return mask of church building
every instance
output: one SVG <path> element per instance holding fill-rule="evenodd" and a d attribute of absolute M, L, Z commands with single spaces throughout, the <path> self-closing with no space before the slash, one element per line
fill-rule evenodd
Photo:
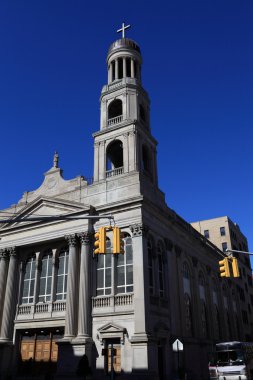
<path fill-rule="evenodd" d="M 123 36 L 110 45 L 107 56 L 108 79 L 102 90 L 100 100 L 101 105 L 100 129 L 94 133 L 94 176 L 91 182 L 81 176 L 65 181 L 58 157 L 55 153 L 52 167 L 46 172 L 43 183 L 34 191 L 25 192 L 17 204 L 2 210 L 1 219 L 10 219 L 0 225 L 0 378 L 34 379 L 49 378 L 78 378 L 78 369 L 85 357 L 85 368 L 90 367 L 90 379 L 105 379 L 113 367 L 118 379 L 145 379 L 156 380 L 175 379 L 178 367 L 187 374 L 187 380 L 208 380 L 208 360 L 214 344 L 219 341 L 252 339 L 252 312 L 244 300 L 253 298 L 252 282 L 238 291 L 237 278 L 220 278 L 218 264 L 223 252 L 166 205 L 164 193 L 158 188 L 157 153 L 157 142 L 153 136 L 150 123 L 150 102 L 148 94 L 142 85 L 142 57 L 139 45 L 124 35 L 125 27 L 123 23 Z M 107 232 L 107 255 L 94 255 L 94 234 L 99 228 L 110 224 L 111 215 L 124 236 L 124 254 L 113 254 L 112 230 Z M 183 350 L 176 354 L 171 347 L 177 338 L 183 343 Z"/>

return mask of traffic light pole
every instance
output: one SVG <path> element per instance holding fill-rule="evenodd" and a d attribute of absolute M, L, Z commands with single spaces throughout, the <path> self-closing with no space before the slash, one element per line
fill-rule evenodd
<path fill-rule="evenodd" d="M 253 253 L 248 252 L 246 251 L 234 250 L 226 249 L 226 252 L 231 253 L 235 253 L 233 252 L 238 253 L 243 253 L 248 255 L 253 256 Z"/>

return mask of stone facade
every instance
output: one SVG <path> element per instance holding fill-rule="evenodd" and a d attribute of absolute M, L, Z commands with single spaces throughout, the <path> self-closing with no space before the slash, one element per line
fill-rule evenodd
<path fill-rule="evenodd" d="M 184 367 L 189 379 L 208 379 L 208 355 L 215 341 L 245 339 L 245 328 L 236 281 L 232 279 L 220 279 L 218 273 L 218 263 L 221 251 L 166 205 L 163 192 L 158 187 L 156 155 L 156 141 L 151 134 L 149 111 L 149 98 L 141 83 L 141 56 L 139 47 L 135 42 L 125 38 L 113 42 L 107 57 L 108 84 L 103 87 L 101 97 L 101 120 L 100 131 L 94 133 L 94 177 L 91 183 L 81 176 L 65 182 L 55 154 L 52 168 L 46 173 L 43 183 L 37 190 L 25 193 L 19 202 L 4 211 L 14 214 L 11 223 L 7 222 L 0 228 L 0 369 L 3 378 L 11 374 L 15 377 L 35 378 L 50 373 L 56 378 L 75 378 L 81 358 L 87 355 L 94 379 L 104 378 L 111 365 L 110 348 L 114 349 L 114 366 L 119 378 L 144 379 L 173 379 L 178 366 L 177 357 L 172 350 L 172 344 L 177 337 L 184 343 L 184 351 L 180 355 L 180 367 Z M 93 253 L 93 234 L 98 228 L 106 224 L 105 220 L 95 217 L 113 214 L 116 223 L 124 234 L 125 255 L 110 255 L 112 236 L 109 231 L 107 244 L 108 254 L 95 257 Z M 53 218 L 63 214 L 65 219 Z M 248 322 L 251 328 L 251 318 Z"/>

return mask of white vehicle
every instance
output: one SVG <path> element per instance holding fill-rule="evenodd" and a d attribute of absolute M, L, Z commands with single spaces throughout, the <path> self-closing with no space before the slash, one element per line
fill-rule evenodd
<path fill-rule="evenodd" d="M 215 352 L 213 358 L 209 364 L 209 370 L 210 380 L 253 380 L 253 343 L 243 342 L 234 341 L 234 342 L 217 343 L 215 347 Z"/>

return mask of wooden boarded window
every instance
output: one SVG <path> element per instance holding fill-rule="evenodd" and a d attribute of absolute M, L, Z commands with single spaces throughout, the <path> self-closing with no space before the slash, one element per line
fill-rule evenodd
<path fill-rule="evenodd" d="M 121 348 L 119 344 L 119 346 L 114 345 L 113 348 L 115 353 L 113 357 L 113 366 L 114 370 L 116 373 L 120 373 L 121 371 Z M 107 360 L 107 372 L 110 373 L 111 371 L 111 348 L 108 348 L 107 355 L 108 355 Z"/>

